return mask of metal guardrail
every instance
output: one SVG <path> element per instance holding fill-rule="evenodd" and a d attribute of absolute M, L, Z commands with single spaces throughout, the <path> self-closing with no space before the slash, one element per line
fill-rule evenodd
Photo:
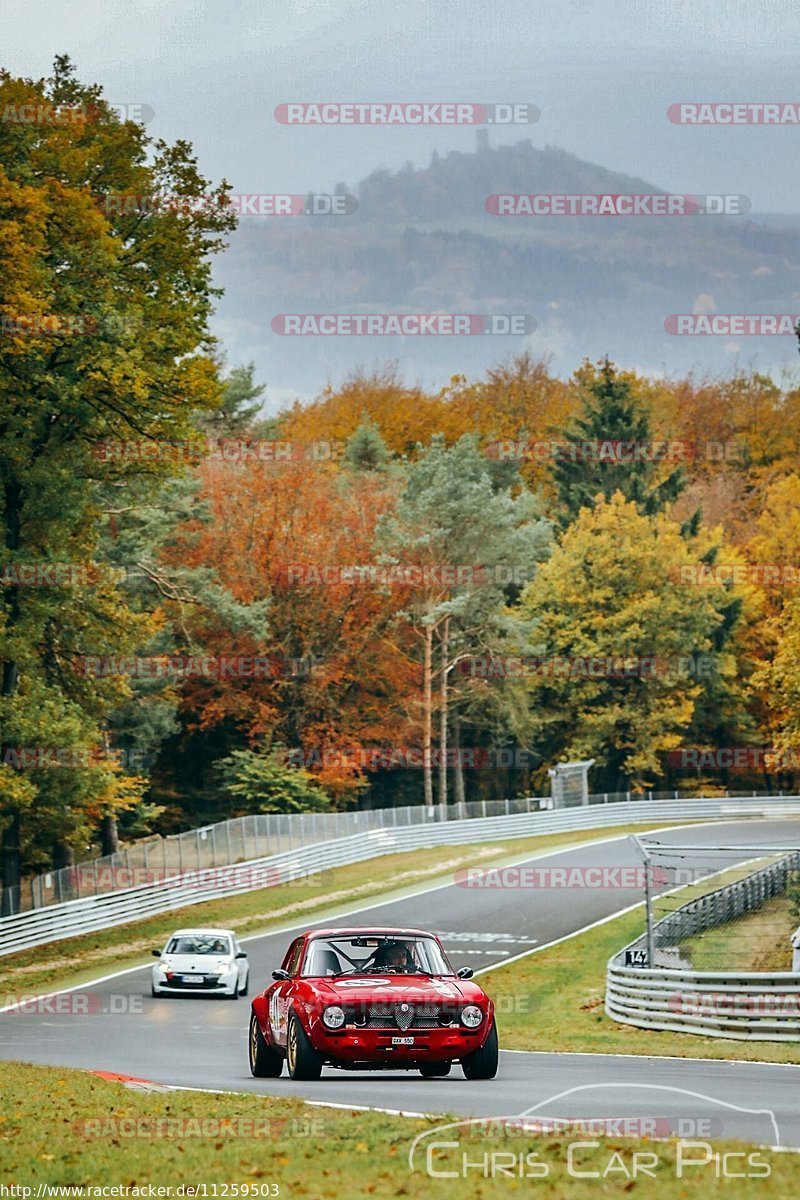
<path fill-rule="evenodd" d="M 48 872 L 24 881 L 18 888 L 4 890 L 0 912 L 13 914 L 90 896 L 97 896 L 166 878 L 180 872 L 231 865 L 375 829 L 445 821 L 476 819 L 540 811 L 551 806 L 550 797 L 526 797 L 501 800 L 468 802 L 445 807 L 417 805 L 392 808 L 338 812 L 248 815 L 161 838 L 143 839 L 115 853 Z M 682 799 L 680 792 L 650 792 L 640 796 L 629 792 L 592 794 L 587 798 L 590 805 L 649 800 Z M 682 798 L 694 799 L 692 792 Z"/>
<path fill-rule="evenodd" d="M 769 814 L 800 815 L 800 797 L 745 798 L 613 802 L 547 812 L 524 812 L 503 816 L 430 822 L 425 824 L 378 828 L 222 868 L 178 871 L 168 878 L 111 893 L 79 899 L 0 919 L 0 956 L 85 933 L 120 925 L 208 900 L 242 893 L 298 878 L 311 877 L 331 867 L 345 865 L 387 854 L 441 845 L 491 841 L 618 825 L 714 818 L 756 817 Z"/>
<path fill-rule="evenodd" d="M 679 967 L 624 967 L 625 953 L 647 947 L 646 933 L 611 957 L 607 966 L 605 1012 L 617 1021 L 643 1028 L 741 1040 L 770 1041 L 800 1041 L 800 975 L 793 972 L 768 972 L 696 971 Z M 793 873 L 800 869 L 800 853 L 795 852 L 738 880 L 696 897 L 661 919 L 653 926 L 653 950 L 679 946 L 685 939 L 755 911 L 769 899 L 785 891 Z"/>

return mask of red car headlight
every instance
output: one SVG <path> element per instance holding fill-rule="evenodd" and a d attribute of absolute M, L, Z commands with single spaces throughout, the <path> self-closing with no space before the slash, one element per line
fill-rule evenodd
<path fill-rule="evenodd" d="M 475 1005 L 466 1005 L 461 1012 L 461 1022 L 468 1028 L 476 1028 L 482 1023 L 484 1015 L 481 1009 Z"/>
<path fill-rule="evenodd" d="M 323 1023 L 330 1029 L 339 1029 L 345 1024 L 345 1012 L 340 1006 L 334 1005 L 328 1007 L 323 1011 L 322 1016 Z"/>

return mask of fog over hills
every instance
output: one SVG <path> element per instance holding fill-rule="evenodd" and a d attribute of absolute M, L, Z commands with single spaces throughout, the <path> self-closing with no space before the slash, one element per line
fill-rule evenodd
<path fill-rule="evenodd" d="M 357 185 L 338 183 L 335 189 L 357 196 L 360 207 L 350 216 L 284 218 L 244 217 L 216 271 L 227 296 L 219 303 L 217 329 L 232 361 L 254 358 L 275 405 L 294 395 L 310 396 L 328 380 L 337 382 L 352 369 L 395 358 L 406 378 L 439 387 L 454 373 L 479 374 L 490 364 L 525 348 L 552 356 L 555 371 L 567 375 L 582 358 L 608 354 L 622 364 L 650 372 L 728 372 L 735 363 L 777 373 L 796 370 L 797 346 L 792 337 L 682 337 L 666 334 L 663 322 L 670 313 L 788 313 L 800 310 L 800 230 L 794 217 L 723 216 L 497 217 L 486 210 L 486 198 L 495 193 L 661 193 L 658 184 L 616 173 L 553 147 L 536 148 L 528 139 L 491 149 L 483 132 L 474 151 L 434 155 L 426 169 L 376 170 Z M 420 337 L 286 337 L 272 332 L 271 321 L 279 313 L 433 313 L 528 314 L 536 319 L 537 331 L 525 336 Z"/>

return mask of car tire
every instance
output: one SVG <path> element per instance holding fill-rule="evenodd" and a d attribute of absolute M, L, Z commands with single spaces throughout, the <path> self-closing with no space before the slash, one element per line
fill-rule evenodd
<path fill-rule="evenodd" d="M 497 1029 L 494 1020 L 488 1036 L 481 1048 L 462 1059 L 462 1066 L 465 1077 L 469 1080 L 486 1080 L 494 1078 L 497 1074 L 499 1053 Z"/>
<path fill-rule="evenodd" d="M 245 978 L 244 987 L 241 989 L 239 994 L 243 997 L 247 996 L 249 992 L 249 971 Z"/>
<path fill-rule="evenodd" d="M 151 997 L 156 998 L 160 997 L 160 993 L 156 991 L 155 987 L 151 982 Z"/>
<path fill-rule="evenodd" d="M 287 1063 L 290 1077 L 297 1081 L 316 1080 L 320 1078 L 323 1060 L 321 1055 L 314 1049 L 297 1015 L 292 1013 L 289 1019 L 287 1034 Z"/>
<path fill-rule="evenodd" d="M 281 1075 L 283 1067 L 283 1056 L 269 1045 L 263 1035 L 255 1012 L 251 1012 L 250 1028 L 248 1041 L 250 1072 L 255 1077 L 277 1078 Z"/>
<path fill-rule="evenodd" d="M 431 1078 L 444 1077 L 450 1074 L 452 1063 L 448 1061 L 443 1062 L 433 1062 L 422 1064 L 419 1069 L 423 1078 Z"/>

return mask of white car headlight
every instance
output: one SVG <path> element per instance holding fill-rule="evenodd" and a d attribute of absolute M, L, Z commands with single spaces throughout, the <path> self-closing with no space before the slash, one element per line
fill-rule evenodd
<path fill-rule="evenodd" d="M 159 970 L 165 973 L 169 972 L 171 968 L 167 961 L 161 960 L 158 965 L 158 970 Z"/>
<path fill-rule="evenodd" d="M 461 1020 L 464 1025 L 469 1028 L 477 1028 L 481 1023 L 483 1019 L 483 1013 L 479 1007 L 475 1005 L 468 1005 L 461 1011 Z"/>
<path fill-rule="evenodd" d="M 343 1010 L 340 1006 L 335 1005 L 327 1007 L 323 1012 L 322 1019 L 325 1025 L 331 1029 L 339 1029 L 345 1023 L 345 1014 Z"/>

